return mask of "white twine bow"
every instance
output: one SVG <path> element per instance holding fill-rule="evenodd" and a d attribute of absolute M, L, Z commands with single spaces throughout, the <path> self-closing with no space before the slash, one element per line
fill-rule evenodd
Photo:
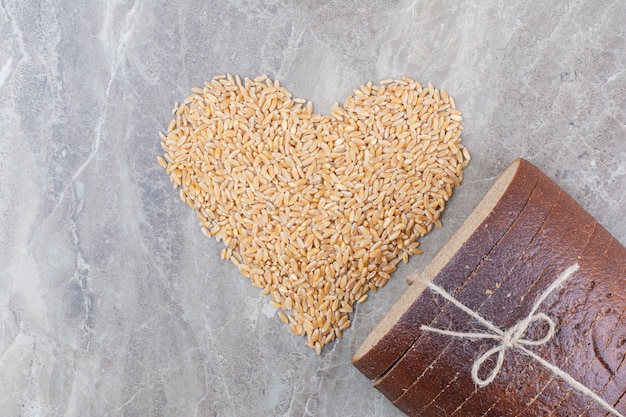
<path fill-rule="evenodd" d="M 567 268 L 537 299 L 528 315 L 505 332 L 457 300 L 444 289 L 429 281 L 427 284 L 428 288 L 441 296 L 483 325 L 493 333 L 469 332 L 458 332 L 440 329 L 424 325 L 419 328 L 422 330 L 455 337 L 471 339 L 493 339 L 501 342 L 487 351 L 474 361 L 471 371 L 472 378 L 479 387 L 484 387 L 490 384 L 496 377 L 502 368 L 507 350 L 516 349 L 533 358 L 566 382 L 571 386 L 594 400 L 605 409 L 617 417 L 625 417 L 598 395 L 564 371 L 539 356 L 525 346 L 538 346 L 546 343 L 555 335 L 556 325 L 545 313 L 537 313 L 538 308 L 549 295 L 579 269 L 579 265 L 576 263 Z M 548 330 L 545 336 L 537 340 L 523 339 L 531 324 L 538 321 L 542 321 L 548 324 Z M 497 355 L 496 364 L 486 378 L 481 378 L 478 374 L 480 368 L 492 355 Z"/>

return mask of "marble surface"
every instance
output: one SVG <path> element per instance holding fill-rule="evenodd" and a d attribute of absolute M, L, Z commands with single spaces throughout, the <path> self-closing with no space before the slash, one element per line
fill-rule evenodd
<path fill-rule="evenodd" d="M 554 179 L 621 242 L 626 243 L 626 5 L 623 1 L 331 1 L 144 1 L 106 0 L 96 2 L 39 0 L 0 2 L 0 247 L 0 416 L 397 416 L 402 415 L 349 363 L 352 355 L 369 332 L 406 288 L 405 277 L 422 269 L 468 215 L 500 173 L 515 157 L 526 157 Z M 464 142 L 473 156 L 464 181 L 450 201 L 441 227 L 421 241 L 425 252 L 401 267 L 388 285 L 355 310 L 352 329 L 318 356 L 280 322 L 268 301 L 231 264 L 219 259 L 220 244 L 202 235 L 195 216 L 182 202 L 154 158 L 160 154 L 158 132 L 166 128 L 173 104 L 185 98 L 190 89 L 225 71 L 253 77 L 265 73 L 279 80 L 297 96 L 311 99 L 323 113 L 363 82 L 406 75 L 448 90 L 464 113 Z"/>

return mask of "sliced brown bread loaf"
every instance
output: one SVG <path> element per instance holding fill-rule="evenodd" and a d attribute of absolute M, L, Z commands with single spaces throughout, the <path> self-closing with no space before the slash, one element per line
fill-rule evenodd
<path fill-rule="evenodd" d="M 472 378 L 470 370 L 475 360 L 499 343 L 491 339 L 463 338 L 420 330 L 421 325 L 458 332 L 489 332 L 481 324 L 428 288 L 426 283 L 431 282 L 444 289 L 456 299 L 504 331 L 526 318 L 538 298 L 570 265 L 579 264 L 579 269 L 541 303 L 538 311 L 547 315 L 556 325 L 556 335 L 544 344 L 529 347 L 532 351 L 589 388 L 621 412 L 625 413 L 626 381 L 626 249 L 556 184 L 527 161 L 518 159 L 509 166 L 461 227 L 372 332 L 354 356 L 353 362 L 391 401 L 408 415 L 428 416 L 514 416 L 529 415 L 597 416 L 608 414 L 597 402 L 573 387 L 534 359 L 515 348 L 507 349 L 502 367 L 492 383 L 480 389 Z M 537 340 L 547 333 L 547 326 L 538 322 L 525 332 L 524 339 Z M 478 375 L 486 375 L 495 365 L 496 354 L 481 367 Z"/>

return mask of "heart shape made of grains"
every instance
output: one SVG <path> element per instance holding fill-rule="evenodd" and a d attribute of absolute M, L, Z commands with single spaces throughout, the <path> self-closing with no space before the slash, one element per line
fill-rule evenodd
<path fill-rule="evenodd" d="M 226 75 L 216 77 L 201 88 L 194 88 L 183 104 L 174 106 L 174 118 L 161 138 L 165 154 L 157 160 L 180 190 L 180 198 L 199 214 L 203 232 L 223 242 L 222 258 L 231 260 L 254 285 L 271 297 L 271 304 L 279 310 L 278 315 L 298 335 L 306 335 L 308 345 L 320 353 L 323 346 L 337 338 L 351 325 L 349 317 L 355 302 L 364 302 L 370 290 L 375 291 L 386 283 L 398 262 L 420 252 L 418 239 L 440 224 L 440 216 L 455 186 L 459 185 L 470 156 L 461 143 L 461 114 L 448 94 L 405 77 L 397 80 L 385 80 L 375 87 L 370 82 L 355 90 L 343 105 L 334 104 L 331 115 L 314 114 L 312 102 L 296 98 L 276 81 L 263 76 L 252 79 Z"/>

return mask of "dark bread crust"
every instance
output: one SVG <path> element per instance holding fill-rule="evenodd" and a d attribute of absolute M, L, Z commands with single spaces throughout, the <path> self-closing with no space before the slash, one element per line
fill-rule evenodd
<path fill-rule="evenodd" d="M 559 187 L 528 162 L 516 159 L 464 224 L 376 328 L 354 357 L 354 364 L 367 376 L 375 379 L 375 386 L 408 415 L 503 416 L 595 416 L 606 415 L 606 411 L 531 358 L 516 351 L 509 350 L 500 373 L 491 384 L 477 389 L 469 374 L 472 363 L 479 355 L 495 345 L 494 341 L 461 339 L 419 330 L 421 324 L 463 332 L 485 330 L 459 310 L 425 288 L 424 280 L 430 280 L 444 288 L 457 299 L 502 329 L 507 329 L 526 316 L 538 296 L 571 264 L 578 262 L 581 269 L 542 304 L 539 310 L 555 320 L 558 334 L 545 345 L 532 347 L 534 352 L 587 386 L 624 414 L 626 405 L 626 249 Z M 525 336 L 529 339 L 539 339 L 546 330 L 536 325 Z"/>

